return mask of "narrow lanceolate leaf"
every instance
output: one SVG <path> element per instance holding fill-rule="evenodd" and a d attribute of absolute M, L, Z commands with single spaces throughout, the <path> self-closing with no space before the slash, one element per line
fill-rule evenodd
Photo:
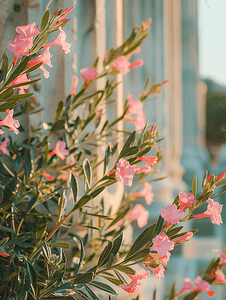
<path fill-rule="evenodd" d="M 107 165 L 108 165 L 110 159 L 111 149 L 110 145 L 108 144 L 107 148 L 105 152 L 104 164 L 104 168 L 103 175 L 105 174 Z"/>
<path fill-rule="evenodd" d="M 92 281 L 94 277 L 94 273 L 92 272 L 86 272 L 88 273 L 80 274 L 79 274 L 75 277 L 74 284 L 81 284 L 88 283 Z"/>
<path fill-rule="evenodd" d="M 197 179 L 196 174 L 193 179 L 192 192 L 194 196 L 194 199 L 196 197 L 197 183 Z"/>
<path fill-rule="evenodd" d="M 136 274 L 135 270 L 134 270 L 131 268 L 126 266 L 120 265 L 113 268 L 116 269 L 127 274 L 134 275 Z"/>
<path fill-rule="evenodd" d="M 127 258 L 128 258 L 138 251 L 146 244 L 149 242 L 154 230 L 155 226 L 155 224 L 153 224 L 145 229 L 136 240 L 132 246 L 129 252 L 126 257 Z"/>
<path fill-rule="evenodd" d="M 32 169 L 31 154 L 30 150 L 28 149 L 26 149 L 25 152 L 25 174 L 26 182 L 27 182 L 30 176 Z"/>
<path fill-rule="evenodd" d="M 116 291 L 108 285 L 102 282 L 100 282 L 93 280 L 95 281 L 93 281 L 90 283 L 89 284 L 106 292 L 109 293 L 116 295 Z"/>
<path fill-rule="evenodd" d="M 92 171 L 90 163 L 88 159 L 86 158 L 83 163 L 83 168 L 86 181 L 87 184 L 89 189 L 90 189 L 92 180 Z"/>
<path fill-rule="evenodd" d="M 8 241 L 10 239 L 7 237 L 8 238 L 3 238 L 0 242 L 0 247 L 4 246 Z"/>
<path fill-rule="evenodd" d="M 125 263 L 129 261 L 134 261 L 139 260 L 145 257 L 150 253 L 150 249 L 148 248 L 144 249 L 138 251 L 134 254 L 124 260 L 123 263 Z"/>
<path fill-rule="evenodd" d="M 33 287 L 35 291 L 36 289 L 37 274 L 33 266 L 30 262 L 26 261 L 27 267 L 28 276 L 31 284 Z"/>
<path fill-rule="evenodd" d="M 182 299 L 185 300 L 194 300 L 198 294 L 199 295 L 201 292 L 202 291 L 194 291 L 196 292 L 191 292 L 193 293 L 187 295 Z"/>
<path fill-rule="evenodd" d="M 8 69 L 8 58 L 6 54 L 4 52 L 3 56 L 2 67 L 1 69 L 3 73 L 3 81 L 5 81 Z"/>
<path fill-rule="evenodd" d="M 58 204 L 58 221 L 60 221 L 64 214 L 66 207 L 67 201 L 67 197 L 63 194 L 59 197 Z"/>
<path fill-rule="evenodd" d="M 5 100 L 11 98 L 13 96 L 14 92 L 13 88 L 9 88 L 5 89 L 0 95 L 0 99 L 2 103 L 2 100 Z"/>
<path fill-rule="evenodd" d="M 124 155 L 125 150 L 130 147 L 134 143 L 136 135 L 136 131 L 133 131 L 129 137 L 127 139 L 120 153 L 119 158 L 123 157 Z"/>
<path fill-rule="evenodd" d="M 106 260 L 109 255 L 111 252 L 113 244 L 111 241 L 108 241 L 108 243 L 106 247 L 104 249 L 100 256 L 98 261 L 97 266 L 100 267 L 106 263 Z"/>
<path fill-rule="evenodd" d="M 92 198 L 92 196 L 90 195 L 86 195 L 82 197 L 75 205 L 73 209 L 73 211 L 74 211 L 80 208 L 90 201 Z"/>
<path fill-rule="evenodd" d="M 6 82 L 5 82 L 4 86 L 6 86 L 12 82 L 17 76 L 18 78 L 18 74 L 19 76 L 21 72 L 22 73 L 26 67 L 30 57 L 28 56 L 26 57 L 25 57 L 22 61 L 10 76 Z"/>
<path fill-rule="evenodd" d="M 41 21 L 41 31 L 43 31 L 46 27 L 48 23 L 50 14 L 50 12 L 48 9 L 44 14 Z"/>
<path fill-rule="evenodd" d="M 115 219 L 111 222 L 107 228 L 107 229 L 113 226 L 114 225 L 124 217 L 131 208 L 131 205 L 129 205 L 125 210 L 119 213 Z"/>
<path fill-rule="evenodd" d="M 164 220 L 161 216 L 160 214 L 159 216 L 154 229 L 153 236 L 152 235 L 151 240 L 160 233 L 163 227 L 164 221 Z"/>
<path fill-rule="evenodd" d="M 123 233 L 122 233 L 113 241 L 113 245 L 112 248 L 111 253 L 115 256 L 118 252 L 122 243 L 123 235 Z"/>
<path fill-rule="evenodd" d="M 175 298 L 175 282 L 174 282 L 171 287 L 169 295 L 167 299 L 168 300 L 174 300 Z"/>
<path fill-rule="evenodd" d="M 168 237 L 171 237 L 175 235 L 183 229 L 183 226 L 179 226 L 181 227 L 174 228 L 170 230 L 167 232 L 166 233 Z"/>
<path fill-rule="evenodd" d="M 19 294 L 17 299 L 19 300 L 26 299 L 26 293 L 28 293 L 30 291 L 31 287 L 31 286 L 30 282 L 26 282 L 23 286 L 22 290 L 21 290 L 20 294 Z"/>
<path fill-rule="evenodd" d="M 46 231 L 47 226 L 48 222 L 47 224 L 47 220 L 46 216 L 43 216 L 39 221 L 37 228 L 36 235 L 36 245 L 40 245 L 39 244 L 44 236 Z"/>
<path fill-rule="evenodd" d="M 81 247 L 80 258 L 79 263 L 76 270 L 74 271 L 74 275 L 76 276 L 83 261 L 85 257 L 85 252 L 84 245 L 82 239 L 79 239 L 79 240 Z"/>
<path fill-rule="evenodd" d="M 72 195 L 73 203 L 76 204 L 78 195 L 79 189 L 77 178 L 72 174 L 74 173 L 71 173 L 71 177 L 70 186 L 72 191 Z"/>

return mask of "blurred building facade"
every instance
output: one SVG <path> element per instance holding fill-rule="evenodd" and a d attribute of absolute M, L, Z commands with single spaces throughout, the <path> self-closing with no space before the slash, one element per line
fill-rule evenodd
<path fill-rule="evenodd" d="M 65 7 L 76 6 L 70 15 L 71 20 L 65 30 L 68 40 L 72 45 L 70 54 L 66 55 L 57 47 L 51 48 L 53 56 L 51 60 L 53 65 L 50 78 L 42 81 L 30 89 L 35 92 L 36 104 L 46 109 L 33 119 L 24 119 L 27 125 L 38 121 L 52 122 L 51 118 L 59 102 L 69 94 L 73 75 L 77 75 L 81 79 L 79 70 L 91 66 L 98 55 L 103 60 L 105 50 L 120 45 L 129 34 L 134 23 L 139 25 L 144 21 L 151 17 L 153 21 L 150 28 L 150 34 L 141 47 L 141 52 L 135 55 L 135 59 L 143 57 L 144 65 L 123 77 L 117 78 L 124 83 L 117 91 L 118 107 L 115 111 L 115 115 L 120 114 L 120 109 L 127 94 L 133 94 L 137 99 L 141 92 L 146 78 L 151 75 L 153 82 L 161 83 L 166 80 L 170 80 L 161 93 L 155 100 L 144 102 L 144 109 L 149 125 L 156 123 L 164 138 L 162 145 L 164 156 L 160 177 L 167 176 L 167 178 L 153 185 L 155 196 L 155 200 L 150 207 L 146 207 L 150 213 L 150 221 L 155 219 L 163 205 L 171 204 L 172 200 L 179 191 L 189 191 L 195 174 L 198 179 L 198 186 L 200 186 L 209 158 L 205 145 L 205 124 L 206 90 L 199 78 L 198 61 L 198 22 L 197 0 L 66 0 L 53 0 L 51 7 L 52 11 L 60 6 Z M 169 270 L 165 272 L 165 280 L 159 280 L 157 287 L 157 299 L 165 299 L 174 280 L 183 284 L 179 277 L 189 277 L 194 280 L 203 266 L 205 267 L 214 255 L 211 251 L 214 247 L 222 250 L 223 244 L 224 228 L 213 225 L 206 219 L 186 223 L 186 230 L 198 228 L 199 232 L 190 241 L 174 251 L 169 263 Z M 1 0 L 1 31 L 1 53 L 6 47 L 7 41 L 16 37 L 15 27 L 33 22 L 40 23 L 41 17 L 49 0 Z M 152 275 L 147 286 L 141 290 L 140 300 L 149 299 L 155 280 Z M 223 300 L 223 288 L 217 288 L 217 296 L 211 299 Z M 219 174 L 221 170 L 215 168 L 214 173 Z M 127 123 L 124 128 L 132 129 Z"/>

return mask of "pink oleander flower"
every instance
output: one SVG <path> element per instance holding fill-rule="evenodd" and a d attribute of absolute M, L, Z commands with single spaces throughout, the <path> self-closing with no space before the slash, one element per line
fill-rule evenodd
<path fill-rule="evenodd" d="M 142 271 L 134 275 L 132 275 L 126 274 L 131 278 L 131 282 L 128 284 L 123 284 L 118 286 L 122 288 L 122 289 L 130 294 L 139 292 L 139 287 L 141 284 L 141 283 L 137 281 L 141 281 L 143 279 L 147 279 L 147 275 L 151 274 L 150 273 L 149 271 L 145 271 L 144 268 Z"/>
<path fill-rule="evenodd" d="M 9 156 L 10 155 L 8 150 L 7 149 L 7 143 L 9 142 L 9 138 L 6 138 L 2 144 L 0 146 L 0 151 L 1 151 L 5 154 Z"/>
<path fill-rule="evenodd" d="M 210 284 L 207 282 L 203 280 L 204 281 L 201 281 L 201 277 L 199 276 L 195 279 L 194 284 L 197 287 L 193 290 L 195 291 L 197 290 L 205 292 L 209 297 L 213 297 L 215 295 L 216 291 L 214 290 L 209 290 Z"/>
<path fill-rule="evenodd" d="M 156 156 L 145 157 L 143 156 L 144 157 L 140 157 L 136 158 L 147 163 L 152 166 L 157 163 L 157 161 L 158 157 Z"/>
<path fill-rule="evenodd" d="M 186 194 L 185 192 L 181 192 L 177 195 L 179 196 L 179 202 L 180 204 L 179 208 L 183 210 L 187 209 L 188 208 L 194 203 L 198 200 L 194 199 L 194 195 L 191 193 Z"/>
<path fill-rule="evenodd" d="M 50 156 L 54 154 L 58 155 L 63 161 L 65 159 L 65 155 L 69 155 L 70 151 L 69 153 L 69 150 L 65 149 L 66 145 L 67 144 L 63 141 L 58 141 L 55 146 L 55 149 L 48 154 Z"/>
<path fill-rule="evenodd" d="M 115 179 L 120 182 L 125 186 L 125 185 L 132 186 L 133 176 L 135 172 L 134 173 L 134 168 L 131 166 L 130 166 L 129 162 L 123 159 L 120 159 L 118 163 L 116 165 L 116 174 Z"/>
<path fill-rule="evenodd" d="M 146 182 L 144 185 L 144 189 L 139 192 L 132 195 L 133 198 L 140 197 L 144 197 L 146 201 L 146 202 L 149 206 L 153 201 L 154 193 L 152 193 L 152 186 L 148 183 Z"/>
<path fill-rule="evenodd" d="M 8 114 L 4 119 L 0 121 L 0 126 L 4 126 L 9 127 L 9 131 L 13 130 L 16 135 L 17 133 L 18 135 L 19 131 L 20 130 L 16 129 L 20 127 L 19 121 L 18 120 L 14 120 L 13 117 L 14 110 L 12 108 L 11 110 L 7 109 L 6 111 Z M 5 132 L 2 130 L 0 130 L 0 134 L 2 134 Z"/>
<path fill-rule="evenodd" d="M 72 78 L 72 82 L 71 91 L 72 96 L 75 96 L 76 94 L 76 90 L 78 83 L 78 77 L 77 76 L 73 76 Z"/>
<path fill-rule="evenodd" d="M 120 56 L 118 57 L 113 62 L 113 64 L 116 69 L 120 71 L 125 75 L 130 71 L 130 65 L 129 61 L 124 57 L 126 56 Z"/>
<path fill-rule="evenodd" d="M 81 77 L 84 79 L 86 83 L 90 80 L 93 79 L 98 76 L 98 74 L 95 68 L 96 67 L 89 67 L 88 69 L 86 68 L 80 70 Z"/>
<path fill-rule="evenodd" d="M 220 213 L 221 213 L 223 204 L 222 206 L 217 202 L 215 202 L 211 199 L 209 198 L 206 202 L 209 204 L 206 211 L 203 213 L 199 214 L 195 216 L 193 216 L 193 219 L 201 219 L 206 217 L 210 217 L 212 223 L 215 224 L 220 225 L 220 223 L 223 223 L 222 220 Z"/>
<path fill-rule="evenodd" d="M 156 250 L 159 255 L 166 255 L 169 250 L 173 250 L 174 248 L 174 243 L 170 241 L 167 235 L 163 232 L 162 233 L 158 235 L 152 240 L 153 244 L 153 245 L 150 249 L 150 251 Z"/>
<path fill-rule="evenodd" d="M 154 268 L 150 267 L 149 265 L 145 263 L 145 267 L 146 267 L 151 270 L 154 274 L 155 277 L 157 281 L 161 278 L 160 277 L 164 278 L 164 273 L 162 273 L 166 270 L 165 269 L 160 263 L 158 267 Z"/>
<path fill-rule="evenodd" d="M 143 59 L 139 59 L 139 60 L 134 62 L 130 64 L 129 69 L 132 69 L 143 65 Z"/>
<path fill-rule="evenodd" d="M 21 56 L 22 55 L 29 56 L 29 51 L 32 47 L 33 45 L 32 38 L 28 39 L 23 39 L 19 34 L 14 40 L 14 41 L 11 40 L 7 42 L 7 46 L 9 51 L 11 51 L 14 55 L 15 57 L 20 58 Z"/>
<path fill-rule="evenodd" d="M 0 256 L 5 257 L 9 257 L 11 255 L 5 254 L 7 253 L 0 252 Z"/>
<path fill-rule="evenodd" d="M 154 253 L 153 258 L 156 259 L 161 259 L 162 263 L 166 265 L 169 260 L 169 259 L 171 255 L 172 254 L 168 251 L 165 255 L 161 255 L 157 254 L 155 255 Z"/>
<path fill-rule="evenodd" d="M 52 181 L 54 180 L 54 177 L 44 171 L 42 171 L 42 174 L 47 180 Z"/>
<path fill-rule="evenodd" d="M 226 169 L 224 172 L 219 175 L 216 179 L 217 180 L 222 180 L 220 179 L 224 178 L 226 171 Z"/>
<path fill-rule="evenodd" d="M 48 48 L 54 46 L 61 46 L 63 50 L 65 53 L 66 54 L 70 52 L 71 50 L 70 51 L 71 44 L 65 42 L 66 36 L 66 35 L 63 29 L 62 30 L 60 26 L 59 28 L 60 32 L 56 40 L 54 40 L 54 41 L 47 44 L 42 47 L 44 48 Z"/>
<path fill-rule="evenodd" d="M 49 67 L 53 67 L 52 66 L 50 59 L 52 56 L 52 54 L 50 54 L 49 49 L 50 48 L 47 48 L 42 55 L 39 56 L 39 57 L 28 62 L 28 64 L 30 68 L 42 62 L 44 64 L 40 66 L 39 69 L 41 69 L 44 73 L 45 78 L 49 78 L 49 72 L 45 69 L 43 65 L 45 64 L 46 65 Z"/>
<path fill-rule="evenodd" d="M 31 80 L 29 79 L 28 79 L 26 74 L 21 74 L 23 75 L 20 75 L 13 80 L 10 84 L 10 85 L 14 85 L 23 83 L 28 82 Z M 19 89 L 19 94 L 24 94 L 24 92 L 25 94 L 24 89 L 28 89 L 29 87 L 29 85 L 23 85 L 25 86 L 15 87 Z"/>
<path fill-rule="evenodd" d="M 212 282 L 216 284 L 217 283 L 219 283 L 226 284 L 226 282 L 225 275 L 221 269 L 219 269 L 216 271 L 215 271 L 214 267 L 209 275 L 209 277 L 215 277 L 216 275 L 216 279 Z"/>
<path fill-rule="evenodd" d="M 39 34 L 40 32 L 39 28 L 34 25 L 36 25 L 35 21 L 34 23 L 26 25 L 27 26 L 17 26 L 16 31 L 16 32 L 20 34 L 20 38 L 24 40 L 27 39 L 29 39 Z"/>
<path fill-rule="evenodd" d="M 191 282 L 190 278 L 185 278 L 184 280 L 184 284 L 183 288 L 179 291 L 178 295 L 180 295 L 184 293 L 184 292 L 188 290 L 192 290 L 193 292 L 194 288 L 194 287 Z"/>
<path fill-rule="evenodd" d="M 184 215 L 184 211 L 180 209 L 177 209 L 177 207 L 174 203 L 173 205 L 167 205 L 167 209 L 163 208 L 161 209 L 160 214 L 164 220 L 170 222 L 172 224 L 176 224 L 182 219 Z"/>
<path fill-rule="evenodd" d="M 133 165 L 134 172 L 137 174 L 142 173 L 146 173 L 151 171 L 151 167 L 148 165 L 141 166 L 137 165 Z"/>
<path fill-rule="evenodd" d="M 222 265 L 226 264 L 226 254 L 221 252 L 221 251 L 217 249 L 213 249 L 212 251 L 218 253 L 221 259 L 220 265 L 221 264 Z"/>
<path fill-rule="evenodd" d="M 129 102 L 129 106 L 128 111 L 130 114 L 142 114 L 143 103 L 139 100 L 137 100 L 133 97 L 135 96 L 132 96 L 128 97 Z"/>
<path fill-rule="evenodd" d="M 191 232 L 187 232 L 187 233 L 179 237 L 171 239 L 172 242 L 177 243 L 179 242 L 180 243 L 184 242 L 190 239 L 193 235 L 193 233 Z"/>
<path fill-rule="evenodd" d="M 74 165 L 75 163 L 74 157 L 72 155 L 71 160 L 68 164 L 67 164 L 57 169 L 60 170 L 61 170 Z"/>
<path fill-rule="evenodd" d="M 146 119 L 145 115 L 143 113 L 139 113 L 137 117 L 133 118 L 124 117 L 124 120 L 131 122 L 135 124 L 136 131 L 139 132 L 144 128 Z"/>
<path fill-rule="evenodd" d="M 128 214 L 130 222 L 131 221 L 136 219 L 138 227 L 142 228 L 143 227 L 147 224 L 148 220 L 149 212 L 140 204 L 136 204 L 134 208 Z"/>

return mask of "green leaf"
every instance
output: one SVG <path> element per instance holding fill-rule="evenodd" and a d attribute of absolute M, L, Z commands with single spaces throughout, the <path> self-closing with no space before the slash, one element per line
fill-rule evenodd
<path fill-rule="evenodd" d="M 74 211 L 85 205 L 87 203 L 92 199 L 92 196 L 90 195 L 84 195 L 75 205 L 73 209 L 73 211 Z"/>
<path fill-rule="evenodd" d="M 179 226 L 181 227 L 174 228 L 170 230 L 167 232 L 166 233 L 168 237 L 171 237 L 175 235 L 183 229 L 183 226 Z"/>
<path fill-rule="evenodd" d="M 85 88 L 83 89 L 80 91 L 78 91 L 80 92 L 76 94 L 72 101 L 73 105 L 75 103 L 78 98 L 80 98 L 80 96 L 82 96 L 85 91 Z"/>
<path fill-rule="evenodd" d="M 153 234 L 150 240 L 151 240 L 157 235 L 161 232 L 162 228 L 163 228 L 164 220 L 161 216 L 160 214 L 159 216 L 155 226 Z"/>
<path fill-rule="evenodd" d="M 6 54 L 4 52 L 3 57 L 2 65 L 1 69 L 3 72 L 3 81 L 5 81 L 8 70 L 8 58 Z"/>
<path fill-rule="evenodd" d="M 132 246 L 126 257 L 127 258 L 128 258 L 139 250 L 146 244 L 151 240 L 152 239 L 150 239 L 152 235 L 156 224 L 152 224 L 152 225 L 146 228 L 135 241 Z"/>
<path fill-rule="evenodd" d="M 36 194 L 38 195 L 33 196 L 30 201 L 27 209 L 27 212 L 31 212 L 29 211 L 34 207 L 38 200 L 38 196 L 40 195 Z"/>
<path fill-rule="evenodd" d="M 129 261 L 135 261 L 143 258 L 149 254 L 150 253 L 150 249 L 148 247 L 147 249 L 143 249 L 138 251 L 130 256 L 124 259 L 123 263 L 125 263 Z"/>
<path fill-rule="evenodd" d="M 32 67 L 25 70 L 22 74 L 26 74 L 31 72 L 39 68 L 43 63 L 44 62 L 41 62 Z M 40 80 L 39 78 L 38 80 Z"/>
<path fill-rule="evenodd" d="M 155 286 L 153 293 L 153 300 L 156 300 L 156 288 Z"/>
<path fill-rule="evenodd" d="M 90 283 L 89 284 L 106 292 L 112 294 L 116 295 L 117 294 L 115 290 L 108 285 L 102 282 L 100 282 L 93 280 L 95 281 L 93 281 Z"/>
<path fill-rule="evenodd" d="M 36 235 L 36 246 L 38 246 L 44 236 L 46 232 L 47 226 L 48 224 L 46 216 L 42 216 L 37 226 Z"/>
<path fill-rule="evenodd" d="M 129 148 L 128 148 L 123 151 L 124 152 L 120 154 L 120 157 L 123 157 L 135 155 L 138 153 L 139 149 L 139 147 L 137 146 L 133 146 Z"/>
<path fill-rule="evenodd" d="M 91 195 L 93 199 L 94 198 L 100 194 L 105 188 L 106 187 L 101 187 L 100 189 L 99 187 L 91 193 L 90 192 L 90 197 Z"/>
<path fill-rule="evenodd" d="M 174 300 L 175 298 L 175 282 L 174 282 L 171 287 L 169 295 L 167 299 L 168 300 Z"/>
<path fill-rule="evenodd" d="M 30 57 L 28 56 L 24 58 L 23 59 L 21 62 L 13 72 L 5 83 L 4 86 L 4 87 L 11 83 L 11 82 L 23 72 L 26 67 Z"/>
<path fill-rule="evenodd" d="M 46 27 L 48 23 L 50 14 L 49 8 L 44 14 L 41 21 L 41 31 L 43 31 Z"/>
<path fill-rule="evenodd" d="M 71 246 L 69 242 L 52 242 L 54 243 L 49 242 L 49 245 L 52 247 L 59 247 L 67 249 L 71 249 Z"/>
<path fill-rule="evenodd" d="M 6 89 L 0 94 L 0 99 L 6 100 L 7 99 L 11 98 L 14 93 L 14 92 L 13 88 L 10 87 Z"/>
<path fill-rule="evenodd" d="M 26 182 L 27 182 L 30 176 L 32 169 L 31 155 L 31 151 L 28 149 L 26 149 L 25 152 L 25 174 Z"/>
<path fill-rule="evenodd" d="M 136 131 L 134 130 L 127 139 L 119 155 L 119 160 L 122 156 L 123 157 L 124 154 L 123 154 L 125 150 L 131 146 L 135 141 L 136 133 Z"/>
<path fill-rule="evenodd" d="M 105 264 L 107 260 L 110 255 L 112 249 L 113 243 L 110 241 L 109 240 L 107 245 L 102 252 L 100 256 L 98 261 L 97 266 L 100 267 Z"/>
<path fill-rule="evenodd" d="M 196 296 L 200 294 L 202 292 L 200 291 L 196 291 L 194 292 L 193 292 L 187 295 L 182 299 L 185 300 L 192 300 L 196 298 Z"/>
<path fill-rule="evenodd" d="M 99 299 L 89 287 L 85 284 L 84 285 L 84 286 L 88 293 L 91 297 L 91 298 L 95 300 L 99 300 Z"/>
<path fill-rule="evenodd" d="M 74 271 L 74 275 L 76 276 L 83 261 L 85 257 L 85 252 L 84 245 L 82 239 L 79 240 L 79 241 L 81 245 L 80 260 L 76 270 Z"/>
<path fill-rule="evenodd" d="M 109 123 L 109 120 L 106 120 L 100 132 L 100 134 L 102 134 L 104 130 L 105 130 Z"/>
<path fill-rule="evenodd" d="M 122 233 L 113 241 L 113 245 L 112 248 L 111 253 L 115 256 L 118 252 L 122 243 L 123 235 L 123 233 Z"/>
<path fill-rule="evenodd" d="M 94 277 L 94 273 L 92 272 L 86 272 L 88 273 L 80 274 L 79 274 L 75 277 L 74 284 L 81 284 L 88 283 L 92 281 Z"/>
<path fill-rule="evenodd" d="M 118 214 L 116 218 L 111 222 L 107 228 L 107 229 L 113 226 L 114 225 L 124 217 L 130 209 L 131 209 L 132 205 L 129 205 L 128 207 L 119 213 Z"/>
<path fill-rule="evenodd" d="M 64 106 L 64 103 L 65 102 L 61 101 L 58 103 L 58 107 L 56 111 L 55 116 L 56 120 L 58 120 L 63 110 Z"/>
<path fill-rule="evenodd" d="M 110 158 L 111 153 L 111 149 L 110 144 L 108 144 L 107 149 L 105 151 L 104 165 L 104 169 L 103 174 L 105 174 L 107 165 L 108 165 Z"/>
<path fill-rule="evenodd" d="M 56 131 L 56 130 L 60 130 L 64 129 L 65 124 L 65 120 L 63 119 L 59 119 L 61 120 L 58 120 L 54 123 L 53 124 L 51 128 L 51 131 L 52 133 Z"/>
<path fill-rule="evenodd" d="M 206 183 L 208 175 L 208 171 L 206 170 L 203 177 L 202 182 L 202 187 L 204 187 Z"/>
<path fill-rule="evenodd" d="M 123 283 L 122 282 L 122 281 L 113 277 L 103 275 L 99 275 L 102 277 L 114 284 L 118 286 Z"/>
<path fill-rule="evenodd" d="M 30 85 L 37 82 L 41 80 L 41 78 L 34 80 L 21 83 L 17 84 L 11 85 L 12 88 L 15 88 L 20 87 L 26 85 Z"/>
<path fill-rule="evenodd" d="M 196 197 L 197 183 L 197 179 L 196 174 L 193 179 L 192 192 L 194 196 L 195 199 Z"/>
<path fill-rule="evenodd" d="M 74 173 L 71 173 L 71 177 L 70 186 L 72 191 L 73 199 L 73 203 L 76 204 L 79 191 L 79 188 L 77 178 L 72 174 Z"/>
<path fill-rule="evenodd" d="M 4 246 L 8 241 L 10 239 L 7 237 L 8 238 L 3 238 L 0 242 L 0 247 Z"/>
<path fill-rule="evenodd" d="M 23 234 L 17 238 L 9 241 L 4 245 L 7 246 L 21 243 L 33 236 L 34 235 L 31 231 L 31 233 L 27 233 Z"/>
<path fill-rule="evenodd" d="M 30 291 L 31 287 L 31 286 L 30 282 L 26 282 L 23 286 L 23 287 L 20 293 L 19 294 L 17 299 L 19 299 L 17 300 L 23 299 L 21 300 L 26 299 L 26 294 Z"/>
<path fill-rule="evenodd" d="M 136 274 L 135 270 L 134 270 L 131 268 L 126 266 L 120 265 L 113 268 L 116 269 L 127 274 L 134 275 Z"/>
<path fill-rule="evenodd" d="M 37 275 L 35 270 L 33 266 L 30 262 L 26 261 L 28 274 L 30 282 L 34 289 L 35 291 L 36 289 Z"/>
<path fill-rule="evenodd" d="M 86 158 L 83 163 L 83 168 L 86 181 L 87 184 L 89 189 L 90 189 L 92 180 L 92 171 L 90 163 L 88 159 L 89 158 Z"/>
<path fill-rule="evenodd" d="M 67 199 L 63 193 L 59 198 L 58 201 L 58 221 L 60 221 L 63 216 L 63 215 L 65 211 L 67 200 Z"/>

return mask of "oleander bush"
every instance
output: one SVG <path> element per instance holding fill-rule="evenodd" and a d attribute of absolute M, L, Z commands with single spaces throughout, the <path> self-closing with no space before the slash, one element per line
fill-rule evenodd
<path fill-rule="evenodd" d="M 72 79 L 71 94 L 63 101 L 58 102 L 54 122 L 48 122 L 36 127 L 32 126 L 29 138 L 23 140 L 19 139 L 13 142 L 11 136 L 5 138 L 8 129 L 19 135 L 23 128 L 15 117 L 27 114 L 34 114 L 40 111 L 35 106 L 32 93 L 25 92 L 31 85 L 38 81 L 33 74 L 39 69 L 44 72 L 45 80 L 51 75 L 43 66 L 51 67 L 51 47 L 59 45 L 66 54 L 70 52 L 70 44 L 66 42 L 66 35 L 63 28 L 67 23 L 66 15 L 70 13 L 73 7 L 64 10 L 56 9 L 51 16 L 48 5 L 39 29 L 35 23 L 17 27 L 15 40 L 7 43 L 7 49 L 1 57 L 0 88 L 1 133 L 0 158 L 0 299 L 79 299 L 98 299 L 100 292 L 107 300 L 118 293 L 139 293 L 139 285 L 150 273 L 154 274 L 157 280 L 163 276 L 173 248 L 189 240 L 196 231 L 183 231 L 183 223 L 193 219 L 210 218 L 211 222 L 218 225 L 222 222 L 220 214 L 222 206 L 211 197 L 215 189 L 221 187 L 225 172 L 218 176 L 204 174 L 201 191 L 198 195 L 195 176 L 189 194 L 182 191 L 176 197 L 172 204 L 162 209 L 154 224 L 148 222 L 148 211 L 140 204 L 136 204 L 137 197 L 143 197 L 150 206 L 154 196 L 150 182 L 163 179 L 158 176 L 158 165 L 162 157 L 160 145 L 162 138 L 155 124 L 149 127 L 143 110 L 143 101 L 160 92 L 162 87 L 167 82 L 150 84 L 150 77 L 146 81 L 137 101 L 131 94 L 125 101 L 123 114 L 111 122 L 105 117 L 105 111 L 115 100 L 115 93 L 118 83 L 115 75 L 122 73 L 135 72 L 134 68 L 142 66 L 142 58 L 130 64 L 129 60 L 134 53 L 138 53 L 143 40 L 147 37 L 151 20 L 133 28 L 129 37 L 120 47 L 110 49 L 102 62 L 98 57 L 91 67 L 80 70 L 83 81 L 80 91 L 75 92 L 79 80 L 75 75 Z M 211 261 L 206 271 L 202 271 L 193 283 L 186 277 L 183 289 L 177 292 L 173 283 L 168 299 L 194 299 L 203 292 L 212 297 L 216 292 L 209 289 L 212 284 L 226 284 L 222 269 L 226 262 L 226 254 L 218 250 L 219 258 Z M 106 194 L 111 185 L 115 190 L 124 186 L 129 187 L 122 196 L 109 204 Z M 140 228 L 146 226 L 134 242 L 126 233 L 130 223 L 135 220 Z M 135 126 L 134 132 L 120 131 L 117 126 L 121 122 L 132 122 Z M 94 91 L 95 82 L 106 76 L 105 88 Z M 52 42 L 48 43 L 48 36 L 57 30 L 60 35 Z M 195 214 L 196 208 L 207 204 L 207 208 L 202 214 Z M 10 65 L 6 51 L 11 51 L 14 57 Z M 61 138 L 53 145 L 56 131 Z M 136 273 L 134 266 L 139 265 L 143 268 Z M 97 64 L 102 65 L 102 72 L 97 72 Z M 157 296 L 154 289 L 153 300 Z M 119 207 L 114 208 L 116 201 Z"/>

